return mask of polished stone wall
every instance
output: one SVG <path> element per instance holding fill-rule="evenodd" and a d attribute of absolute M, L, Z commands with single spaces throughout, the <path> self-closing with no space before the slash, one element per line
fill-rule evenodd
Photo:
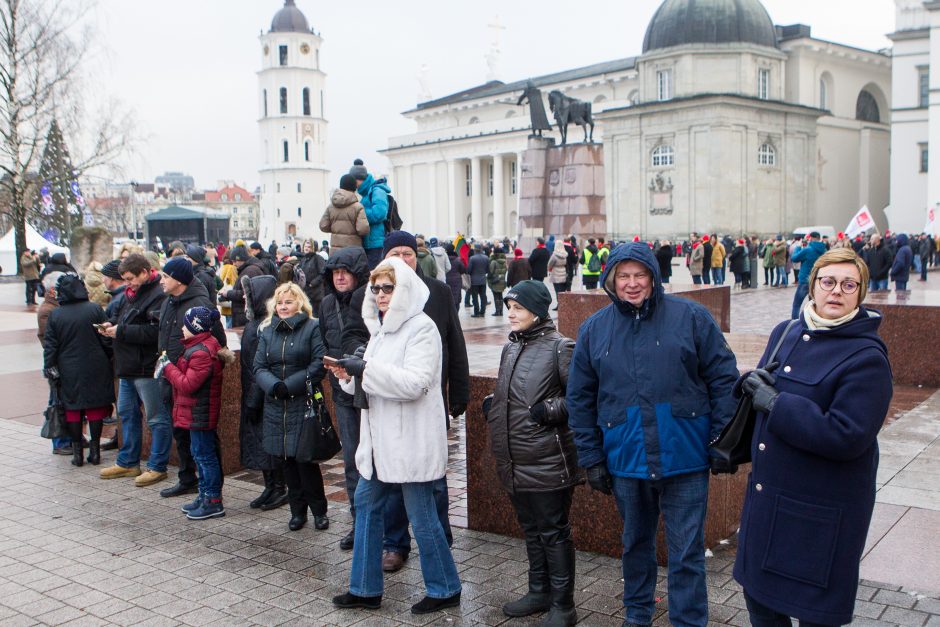
<path fill-rule="evenodd" d="M 869 293 L 864 304 L 882 313 L 883 320 L 879 328 L 879 334 L 887 346 L 894 382 L 903 385 L 919 385 L 932 388 L 940 387 L 940 363 L 932 347 L 940 325 L 940 290 L 915 290 L 904 292 L 891 291 L 887 292 Z"/>

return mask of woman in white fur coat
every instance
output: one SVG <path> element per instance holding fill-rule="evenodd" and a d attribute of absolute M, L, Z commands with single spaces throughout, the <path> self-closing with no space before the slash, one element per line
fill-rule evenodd
<path fill-rule="evenodd" d="M 349 591 L 332 599 L 336 607 L 377 609 L 380 605 L 383 592 L 382 556 L 384 527 L 383 510 L 390 485 L 401 484 L 406 509 L 419 549 L 422 573 L 426 588 L 426 597 L 412 607 L 413 614 L 424 614 L 460 604 L 461 583 L 435 507 L 431 482 L 445 475 L 448 456 L 446 426 L 440 418 L 445 413 L 440 388 L 442 353 L 440 335 L 433 321 L 423 311 L 430 291 L 410 267 L 398 258 L 390 258 L 379 265 L 371 274 L 362 309 L 363 319 L 372 336 L 363 356 L 341 359 L 331 368 L 347 392 L 355 393 L 354 377 L 360 379 L 369 407 L 361 412 L 360 440 L 355 462 L 361 476 L 355 495 L 356 508 L 355 537 Z"/>

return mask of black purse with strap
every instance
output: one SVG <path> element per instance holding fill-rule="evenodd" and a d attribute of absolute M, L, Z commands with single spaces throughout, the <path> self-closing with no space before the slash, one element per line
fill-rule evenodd
<path fill-rule="evenodd" d="M 737 466 L 751 462 L 751 447 L 756 417 L 756 412 L 753 407 L 753 398 L 748 394 L 742 393 L 734 415 L 714 441 L 710 443 L 710 455 L 721 462 L 715 472 L 719 474 L 732 473 L 737 470 Z M 783 342 L 794 325 L 801 321 L 795 318 L 786 327 L 767 360 L 767 364 L 772 364 Z"/>
<path fill-rule="evenodd" d="M 303 419 L 298 440 L 295 460 L 301 463 L 320 463 L 332 459 L 342 448 L 339 437 L 333 426 L 331 418 L 322 396 L 322 392 L 307 378 L 306 385 L 307 406 Z"/>

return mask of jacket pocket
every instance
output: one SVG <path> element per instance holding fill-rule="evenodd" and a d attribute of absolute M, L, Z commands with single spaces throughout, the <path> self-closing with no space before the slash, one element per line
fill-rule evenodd
<path fill-rule="evenodd" d="M 774 511 L 765 555 L 762 566 L 764 570 L 784 577 L 822 588 L 828 587 L 831 567 L 838 539 L 842 512 L 840 508 L 803 502 L 778 494 L 775 498 Z"/>
<path fill-rule="evenodd" d="M 657 404 L 656 411 L 658 425 L 661 462 L 663 473 L 670 474 L 702 468 L 708 464 L 708 440 L 710 424 L 709 406 L 707 402 L 703 403 L 692 401 L 678 401 L 672 404 Z"/>

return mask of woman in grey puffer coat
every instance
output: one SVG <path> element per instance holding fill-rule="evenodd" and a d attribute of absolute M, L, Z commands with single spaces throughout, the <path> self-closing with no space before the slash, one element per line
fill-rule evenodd
<path fill-rule="evenodd" d="M 313 512 L 316 529 L 328 529 L 327 505 L 321 472 L 316 463 L 300 463 L 296 459 L 299 436 L 307 404 L 306 383 L 308 379 L 316 386 L 323 379 L 325 371 L 322 361 L 325 351 L 317 319 L 312 317 L 310 303 L 301 287 L 291 281 L 278 286 L 272 299 L 274 305 L 265 321 L 259 328 L 258 342 L 254 363 L 255 382 L 265 393 L 262 427 L 264 452 L 282 459 L 291 513 L 289 527 L 293 532 L 303 527 L 307 520 L 307 506 Z"/>
<path fill-rule="evenodd" d="M 577 621 L 574 600 L 575 551 L 568 518 L 574 486 L 582 481 L 572 434 L 568 426 L 565 392 L 574 342 L 558 333 L 549 315 L 552 295 L 541 281 L 526 280 L 514 285 L 504 296 L 511 326 L 510 341 L 503 349 L 495 392 L 483 402 L 499 477 L 511 500 L 524 533 L 529 564 L 529 590 L 521 599 L 504 605 L 503 612 L 509 616 L 525 616 L 550 609 L 543 625 L 574 625 Z"/>

